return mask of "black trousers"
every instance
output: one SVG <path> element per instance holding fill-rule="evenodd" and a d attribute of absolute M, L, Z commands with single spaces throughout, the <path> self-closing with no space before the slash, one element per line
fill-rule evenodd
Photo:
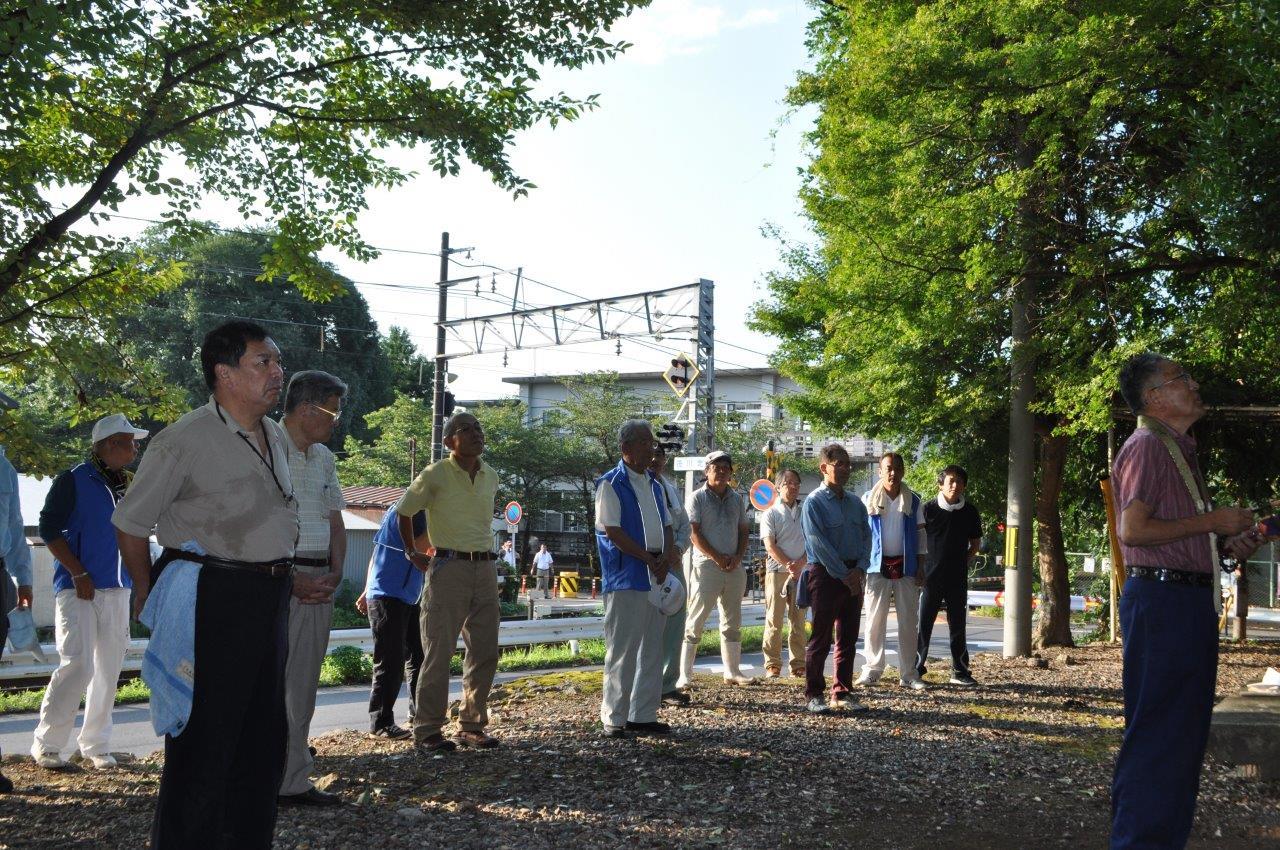
<path fill-rule="evenodd" d="M 270 848 L 272 844 L 277 811 L 277 794 L 285 767 L 287 731 L 284 688 L 290 579 L 207 567 L 200 570 L 195 618 L 195 669 L 192 712 L 188 724 L 177 737 L 166 735 L 164 768 L 152 829 L 152 847 L 158 850 L 197 848 Z"/>
<path fill-rule="evenodd" d="M 372 732 L 395 724 L 394 705 L 403 682 L 407 679 L 409 684 L 409 720 L 411 725 L 415 710 L 414 697 L 424 657 L 419 624 L 420 606 L 387 597 L 367 600 L 369 622 L 374 639 L 372 684 L 369 703 L 370 727 Z"/>
<path fill-rule="evenodd" d="M 927 581 L 920 598 L 919 609 L 916 671 L 921 677 L 925 674 L 931 636 L 937 615 L 944 605 L 947 613 L 953 674 L 967 676 L 971 672 L 966 636 L 967 601 L 968 589 L 966 576 L 962 573 L 959 579 L 943 582 Z"/>

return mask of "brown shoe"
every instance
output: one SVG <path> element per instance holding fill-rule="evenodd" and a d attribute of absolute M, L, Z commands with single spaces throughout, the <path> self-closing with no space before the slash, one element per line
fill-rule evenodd
<path fill-rule="evenodd" d="M 481 749 L 489 749 L 499 747 L 499 740 L 480 731 L 468 731 L 464 730 L 454 736 L 454 740 L 458 743 L 466 747 Z"/>
<path fill-rule="evenodd" d="M 802 679 L 806 677 L 806 669 L 803 667 L 799 668 L 793 668 L 791 671 L 791 676 L 795 678 L 800 678 Z"/>
<path fill-rule="evenodd" d="M 766 673 L 765 678 L 773 679 L 774 678 L 780 678 L 781 674 L 780 669 L 781 668 L 771 667 L 766 669 Z"/>
<path fill-rule="evenodd" d="M 448 752 L 456 749 L 456 744 L 452 741 L 446 738 L 440 733 L 436 733 L 422 740 L 415 743 L 415 748 L 420 752 L 426 754 L 432 754 Z"/>

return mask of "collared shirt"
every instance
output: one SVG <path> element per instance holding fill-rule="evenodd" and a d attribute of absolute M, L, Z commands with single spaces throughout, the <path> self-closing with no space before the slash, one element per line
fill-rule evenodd
<path fill-rule="evenodd" d="M 904 555 L 904 520 L 907 515 L 903 511 L 903 500 L 912 496 L 912 491 L 903 485 L 897 498 L 891 499 L 885 493 L 886 503 L 880 511 L 881 542 L 883 555 L 889 557 L 900 557 Z M 917 555 L 925 555 L 929 551 L 925 525 L 922 514 L 922 508 L 925 502 L 917 497 L 917 503 L 913 518 L 917 536 Z M 872 490 L 862 495 L 863 504 L 868 508 Z"/>
<path fill-rule="evenodd" d="M 840 496 L 825 484 L 812 492 L 804 501 L 801 512 L 807 557 L 811 564 L 821 564 L 832 577 L 842 580 L 849 575 L 851 567 L 866 572 L 870 565 L 871 535 L 866 508 L 861 499 L 846 491 Z"/>
<path fill-rule="evenodd" d="M 780 498 L 773 506 L 760 514 L 760 536 L 762 540 L 772 540 L 774 545 L 789 559 L 794 560 L 805 554 L 806 549 L 801 516 L 802 503 L 798 500 L 789 508 Z M 784 565 L 768 555 L 766 566 L 767 572 L 780 572 L 786 569 Z"/>
<path fill-rule="evenodd" d="M 1196 504 L 1165 445 L 1157 435 L 1145 429 L 1138 429 L 1128 439 L 1115 456 L 1114 469 L 1116 510 L 1119 515 L 1135 500 L 1139 500 L 1152 509 L 1152 518 L 1162 520 L 1183 519 L 1197 515 Z M 1121 540 L 1120 547 L 1125 564 L 1161 567 L 1186 571 L 1214 573 L 1217 567 L 1210 553 L 1207 533 L 1159 545 L 1127 546 Z M 1198 470 L 1195 440 L 1188 435 L 1175 433 L 1170 428 L 1169 432 L 1192 470 Z"/>
<path fill-rule="evenodd" d="M 4 447 L 0 445 L 0 554 L 10 575 L 19 586 L 30 586 L 32 582 L 31 552 L 26 540 L 19 499 L 17 471 L 4 455 Z"/>
<path fill-rule="evenodd" d="M 432 545 L 438 548 L 469 552 L 491 551 L 493 547 L 492 519 L 499 483 L 496 471 L 481 459 L 474 479 L 451 455 L 426 467 L 413 482 L 397 505 L 398 514 L 408 517 L 421 510 L 426 510 L 428 529 Z"/>
<path fill-rule="evenodd" d="M 644 529 L 645 541 L 639 541 L 648 551 L 659 552 L 665 549 L 664 527 L 671 525 L 670 515 L 663 517 L 654 498 L 648 471 L 637 472 L 625 464 L 629 482 L 636 495 Z M 598 486 L 595 491 L 596 529 L 602 532 L 608 527 L 622 527 L 621 508 L 613 486 Z"/>
<path fill-rule="evenodd" d="M 727 488 L 722 497 L 705 485 L 691 493 L 687 501 L 687 508 L 690 522 L 699 524 L 699 532 L 708 545 L 721 555 L 733 556 L 738 552 L 740 530 L 749 526 L 743 498 L 731 488 Z M 695 550 L 695 558 L 704 561 L 709 560 L 705 554 Z"/>
<path fill-rule="evenodd" d="M 664 476 L 656 476 L 665 496 L 668 514 L 671 520 L 674 541 L 683 553 L 689 550 L 691 542 L 691 530 L 689 518 L 683 499 L 681 499 L 676 485 Z"/>
<path fill-rule="evenodd" d="M 133 481 L 114 513 L 111 521 L 121 532 L 145 539 L 154 531 L 161 546 L 177 548 L 193 540 L 210 556 L 239 561 L 268 561 L 294 556 L 298 530 L 298 512 L 291 479 L 283 429 L 267 417 L 260 421 L 268 443 L 268 455 L 258 455 L 258 429 L 249 433 L 211 398 L 208 404 L 190 412 L 152 437 Z"/>
<path fill-rule="evenodd" d="M 286 440 L 289 470 L 298 504 L 299 522 L 299 535 L 296 551 L 301 556 L 328 557 L 331 531 L 330 518 L 333 511 L 341 511 L 346 505 L 336 473 L 336 463 L 332 451 L 322 444 L 313 444 L 303 451 L 298 448 L 281 419 L 280 425 Z"/>
<path fill-rule="evenodd" d="M 550 571 L 553 561 L 553 555 L 549 552 L 539 552 L 533 558 L 535 567 L 539 571 L 545 572 Z"/>

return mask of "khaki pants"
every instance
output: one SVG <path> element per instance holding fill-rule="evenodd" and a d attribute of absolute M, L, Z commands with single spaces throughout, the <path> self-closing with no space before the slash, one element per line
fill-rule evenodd
<path fill-rule="evenodd" d="M 313 787 L 310 778 L 313 762 L 308 743 L 309 728 L 314 712 L 321 666 L 328 649 L 333 610 L 332 602 L 320 604 L 303 604 L 296 597 L 290 596 L 288 626 L 288 653 L 285 669 L 285 700 L 288 729 L 287 762 L 279 793 L 283 795 L 301 794 Z M 314 577 L 329 573 L 329 567 L 295 566 L 296 571 Z"/>
<path fill-rule="evenodd" d="M 786 599 L 782 598 L 781 592 L 790 575 L 786 571 L 766 572 L 765 579 L 766 619 L 762 647 L 765 669 L 781 671 L 782 628 L 785 619 L 789 626 L 788 644 L 790 661 L 790 670 L 794 676 L 803 676 L 805 669 L 805 652 L 807 640 L 805 629 L 805 614 L 795 605 L 795 586 Z"/>
<path fill-rule="evenodd" d="M 424 659 L 415 699 L 414 738 L 417 743 L 440 732 L 446 723 L 451 660 L 461 633 L 466 651 L 463 672 L 464 690 L 459 712 L 459 725 L 463 731 L 483 731 L 488 722 L 487 701 L 497 667 L 500 612 L 495 568 L 492 561 L 446 560 L 433 559 L 426 578 L 421 607 L 421 625 Z"/>
<path fill-rule="evenodd" d="M 898 632 L 899 672 L 903 682 L 916 678 L 915 669 L 919 588 L 914 577 L 907 576 L 891 580 L 878 573 L 869 573 L 866 578 L 866 619 L 864 652 L 866 661 L 862 670 L 877 680 L 885 668 L 885 639 L 890 596 L 894 598 Z"/>
<path fill-rule="evenodd" d="M 720 618 L 720 632 L 725 643 L 741 643 L 741 607 L 746 588 L 747 578 L 742 565 L 727 574 L 712 561 L 696 558 L 691 573 L 691 583 L 684 642 L 696 646 L 699 642 L 705 625 L 713 606 L 718 605 Z"/>

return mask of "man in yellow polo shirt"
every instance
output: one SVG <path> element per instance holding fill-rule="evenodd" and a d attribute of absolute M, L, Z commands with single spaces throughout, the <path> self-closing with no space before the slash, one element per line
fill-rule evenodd
<path fill-rule="evenodd" d="M 499 741 L 484 732 L 488 719 L 486 704 L 497 665 L 500 612 L 491 526 L 498 485 L 497 473 L 481 459 L 485 441 L 481 424 L 470 414 L 460 413 L 446 421 L 442 440 L 450 455 L 424 469 L 397 504 L 398 524 L 407 558 L 427 575 L 420 609 L 424 662 L 419 674 L 413 722 L 414 745 L 425 754 L 454 750 L 456 741 L 468 747 L 493 748 Z M 463 671 L 464 689 L 459 712 L 459 733 L 451 741 L 441 734 L 446 721 L 451 660 L 459 634 L 464 634 L 467 650 Z M 412 515 L 425 509 L 430 547 L 426 552 L 416 550 L 412 524 Z"/>

